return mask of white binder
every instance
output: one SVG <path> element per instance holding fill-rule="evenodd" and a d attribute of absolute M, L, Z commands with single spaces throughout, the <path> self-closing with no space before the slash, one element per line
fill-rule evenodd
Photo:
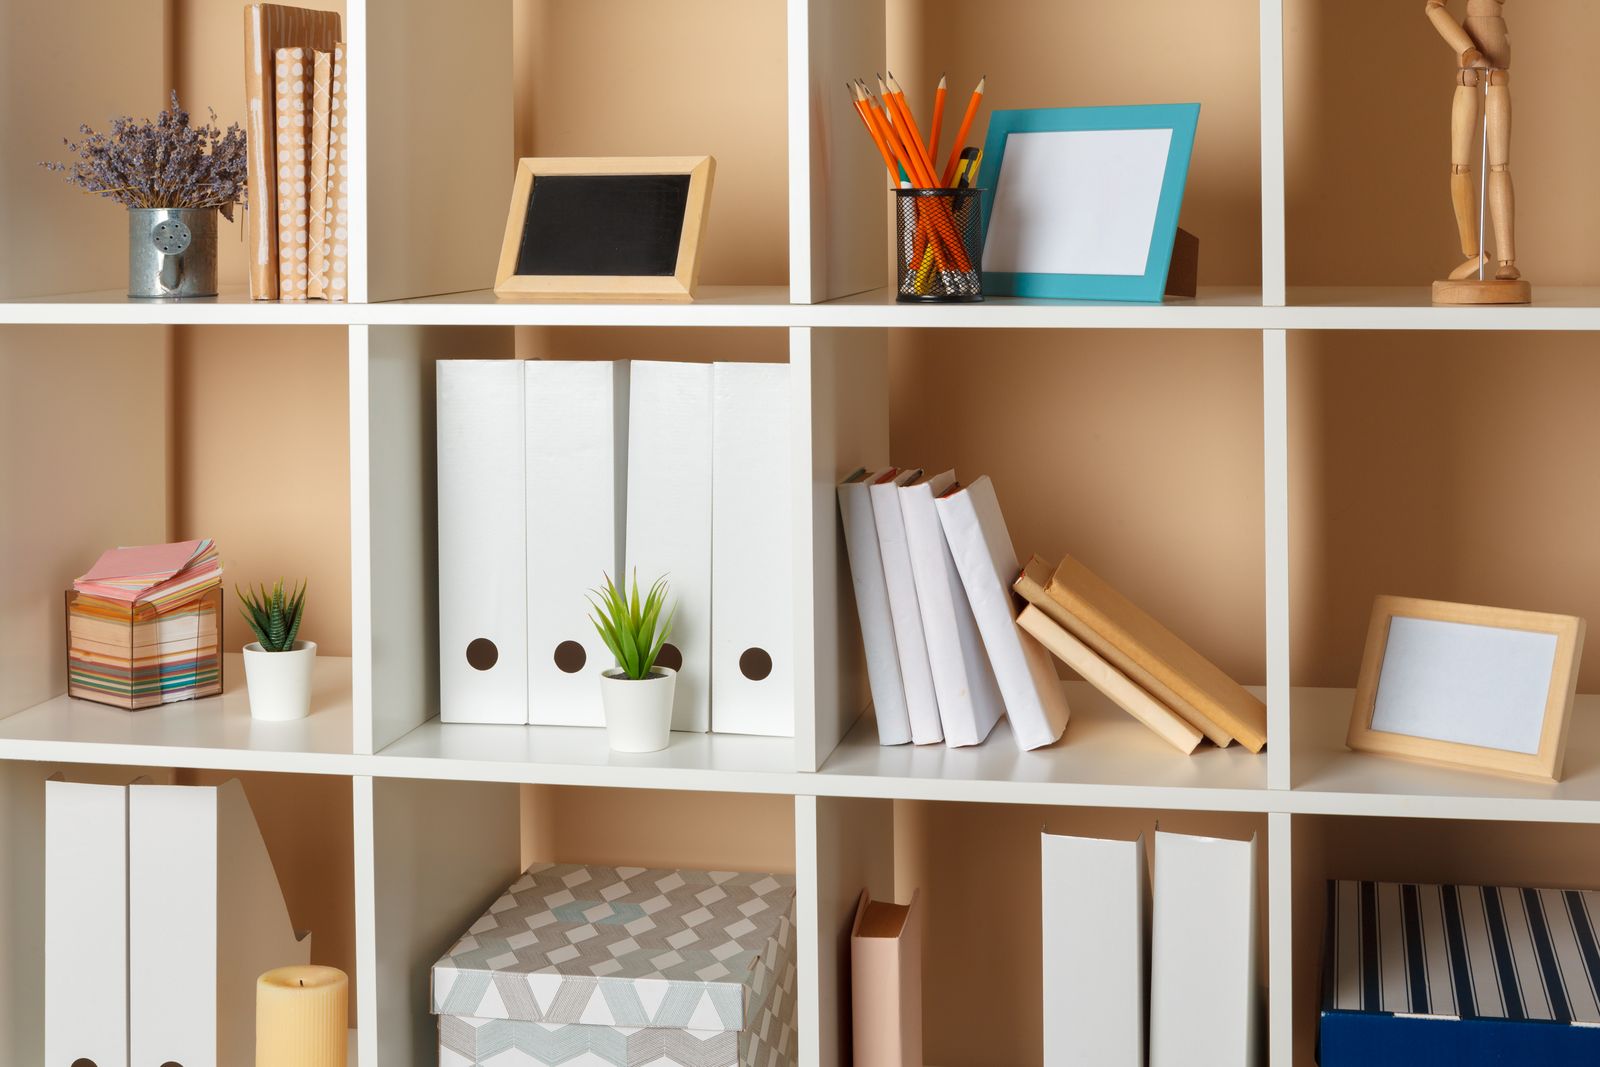
<path fill-rule="evenodd" d="M 920 611 L 911 560 L 899 498 L 899 488 L 917 481 L 924 473 L 917 469 L 879 476 L 869 490 L 893 622 L 894 634 L 906 699 L 912 742 L 918 745 L 936 743 L 945 739 Z"/>
<path fill-rule="evenodd" d="M 1044 1056 L 1045 1067 L 1144 1067 L 1150 944 L 1150 888 L 1143 836 L 1131 841 L 1092 839 L 1041 833 Z"/>
<path fill-rule="evenodd" d="M 625 566 L 630 573 L 637 568 L 642 587 L 665 573 L 676 609 L 672 632 L 659 662 L 676 670 L 673 729 L 704 732 L 710 729 L 712 610 L 712 364 L 641 361 L 632 364 L 628 424 L 626 538 Z"/>
<path fill-rule="evenodd" d="M 794 609 L 790 434 L 790 368 L 788 364 L 716 363 L 713 370 L 713 556 L 712 729 L 721 732 L 787 736 L 794 735 Z"/>
<path fill-rule="evenodd" d="M 1158 832 L 1155 836 L 1155 868 L 1150 1035 L 1150 1067 L 1253 1067 L 1259 1060 L 1256 930 L 1256 842 L 1188 836 Z"/>
<path fill-rule="evenodd" d="M 627 485 L 628 361 L 526 361 L 526 558 L 528 722 L 541 725 L 604 726 L 598 672 L 616 667 L 615 660 L 589 620 L 588 592 L 602 584 L 604 574 L 631 588 L 632 575 L 621 572 Z"/>
<path fill-rule="evenodd" d="M 101 1067 L 128 1067 L 128 1029 L 127 788 L 122 786 L 70 783 L 55 777 L 45 782 L 45 894 L 44 969 L 45 996 L 44 1067 L 69 1067 L 85 1061 Z"/>
<path fill-rule="evenodd" d="M 898 489 L 925 638 L 946 743 L 952 747 L 981 744 L 1004 713 L 1002 697 L 979 634 L 973 612 L 946 539 L 934 500 L 956 483 L 953 470 Z"/>
<path fill-rule="evenodd" d="M 883 746 L 908 743 L 912 738 L 910 721 L 897 651 L 894 627 L 870 495 L 871 485 L 878 475 L 863 470 L 838 486 L 839 505 L 856 606 L 863 642 L 879 740 Z M 896 471 L 884 472 L 892 478 Z"/>
<path fill-rule="evenodd" d="M 1020 749 L 1029 750 L 1052 744 L 1062 736 L 1071 712 L 1048 650 L 1017 624 L 1017 610 L 1011 588 L 1021 571 L 990 479 L 985 474 L 969 485 L 936 500 L 936 509 L 1001 692 L 1014 737 Z"/>
<path fill-rule="evenodd" d="M 175 1062 L 187 1067 L 227 1067 L 254 1062 L 255 979 L 266 970 L 309 962 L 310 937 L 294 933 L 270 859 L 239 781 L 230 780 L 217 787 L 133 785 L 128 788 L 128 878 L 130 1064 L 145 1067 Z"/>
<path fill-rule="evenodd" d="M 437 418 L 440 719 L 445 722 L 526 723 L 527 717 L 526 545 L 523 422 L 523 363 L 515 360 L 444 360 L 437 362 Z"/>

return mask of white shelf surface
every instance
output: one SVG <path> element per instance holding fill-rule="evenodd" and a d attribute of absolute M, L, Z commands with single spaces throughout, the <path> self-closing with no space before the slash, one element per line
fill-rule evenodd
<path fill-rule="evenodd" d="M 1278 795 L 1266 790 L 1266 755 L 1254 755 L 1236 745 L 1222 750 L 1205 743 L 1192 755 L 1181 754 L 1086 683 L 1066 682 L 1072 714 L 1062 741 L 1031 753 L 1018 750 L 1005 719 L 982 745 L 964 748 L 942 746 L 879 746 L 873 716 L 864 714 L 818 772 L 818 794 L 939 800 L 1241 811 L 1269 811 Z"/>
<path fill-rule="evenodd" d="M 61 695 L 0 719 L 0 759 L 339 774 L 361 773 L 352 756 L 352 664 L 349 658 L 317 656 L 313 678 L 312 713 L 304 720 L 278 723 L 255 720 L 250 715 L 241 653 L 225 654 L 223 695 L 131 711 Z"/>
<path fill-rule="evenodd" d="M 132 299 L 122 290 L 65 294 L 0 301 L 0 324 L 235 325 L 346 325 L 359 320 L 361 305 L 315 301 L 280 302 L 251 300 L 246 286 L 221 286 L 216 297 L 175 300 Z"/>
<path fill-rule="evenodd" d="M 806 324 L 798 320 L 807 310 L 804 305 L 792 305 L 787 286 L 702 286 L 693 302 L 645 301 L 585 301 L 499 298 L 492 290 L 481 290 L 359 306 L 357 312 L 363 322 L 378 325 L 457 325 L 480 326 L 551 325 L 783 327 Z"/>
<path fill-rule="evenodd" d="M 1536 287 L 1532 306 L 1444 307 L 1431 305 L 1428 287 L 1291 287 L 1287 306 L 1266 306 L 1257 287 L 1202 287 L 1195 299 L 1170 298 L 1159 304 L 991 297 L 976 304 L 900 304 L 890 290 L 881 288 L 817 304 L 793 304 L 786 286 L 709 286 L 695 302 L 512 300 L 482 290 L 379 303 L 275 302 L 250 300 L 244 286 L 225 287 L 218 297 L 176 301 L 133 300 L 120 291 L 89 292 L 0 301 L 0 324 L 513 326 L 524 325 L 694 327 L 985 328 L 1317 330 L 1511 330 L 1600 331 L 1600 287 Z"/>
<path fill-rule="evenodd" d="M 608 786 L 790 794 L 805 791 L 797 773 L 794 739 L 728 734 L 672 732 L 670 747 L 658 753 L 631 754 L 611 752 L 604 728 L 443 723 L 433 717 L 369 759 L 373 775 L 385 777 Z"/>
<path fill-rule="evenodd" d="M 1563 780 L 1556 784 L 1526 780 L 1350 751 L 1345 744 L 1354 690 L 1297 688 L 1293 692 L 1293 808 L 1296 812 L 1459 819 L 1600 822 L 1600 696 L 1580 696 L 1575 703 L 1564 763 Z"/>

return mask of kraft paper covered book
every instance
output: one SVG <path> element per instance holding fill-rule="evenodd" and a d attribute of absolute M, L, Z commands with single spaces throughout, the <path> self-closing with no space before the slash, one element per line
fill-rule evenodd
<path fill-rule="evenodd" d="M 1071 556 L 1064 558 L 1052 576 L 1046 592 L 1059 604 L 1112 647 L 1210 719 L 1251 752 L 1259 752 L 1266 743 L 1266 706 L 1219 668 Z"/>
<path fill-rule="evenodd" d="M 277 51 L 275 59 L 276 83 L 276 122 L 278 238 L 278 287 L 281 300 L 305 300 L 308 292 L 308 237 L 309 215 L 308 183 L 309 169 L 311 64 L 309 51 L 301 48 L 284 48 Z"/>
<path fill-rule="evenodd" d="M 246 215 L 251 298 L 260 300 L 278 299 L 276 112 L 276 50 L 289 47 L 331 51 L 341 35 L 341 19 L 339 13 L 272 4 L 249 4 L 244 9 L 245 46 L 244 57 L 249 202 Z"/>
<path fill-rule="evenodd" d="M 313 50 L 308 185 L 308 269 L 307 296 L 311 299 L 321 299 L 326 297 L 328 159 L 332 71 L 332 54 Z"/>
<path fill-rule="evenodd" d="M 871 900 L 870 894 L 862 891 L 851 933 L 851 986 L 852 1042 L 854 1063 L 876 1067 L 923 1067 L 922 1015 L 922 955 L 921 916 L 915 891 L 907 905 Z"/>

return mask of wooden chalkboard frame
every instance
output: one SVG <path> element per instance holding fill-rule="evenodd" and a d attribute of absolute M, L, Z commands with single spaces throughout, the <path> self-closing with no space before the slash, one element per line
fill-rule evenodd
<path fill-rule="evenodd" d="M 520 158 L 496 275 L 495 293 L 501 297 L 604 300 L 617 298 L 663 301 L 693 300 L 697 285 L 699 257 L 715 163 L 711 156 L 691 157 Z M 689 175 L 687 201 L 674 274 L 661 276 L 519 275 L 515 271 L 533 183 L 541 176 L 574 175 L 667 175 Z"/>

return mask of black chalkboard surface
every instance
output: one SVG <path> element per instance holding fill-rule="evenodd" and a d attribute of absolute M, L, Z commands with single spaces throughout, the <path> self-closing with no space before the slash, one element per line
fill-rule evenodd
<path fill-rule="evenodd" d="M 690 174 L 537 175 L 531 186 L 515 267 L 516 275 L 603 276 L 671 276 L 676 270 L 690 184 Z"/>
<path fill-rule="evenodd" d="M 519 160 L 496 271 L 495 294 L 505 298 L 591 300 L 694 300 L 715 162 L 711 156 L 526 158 Z"/>

